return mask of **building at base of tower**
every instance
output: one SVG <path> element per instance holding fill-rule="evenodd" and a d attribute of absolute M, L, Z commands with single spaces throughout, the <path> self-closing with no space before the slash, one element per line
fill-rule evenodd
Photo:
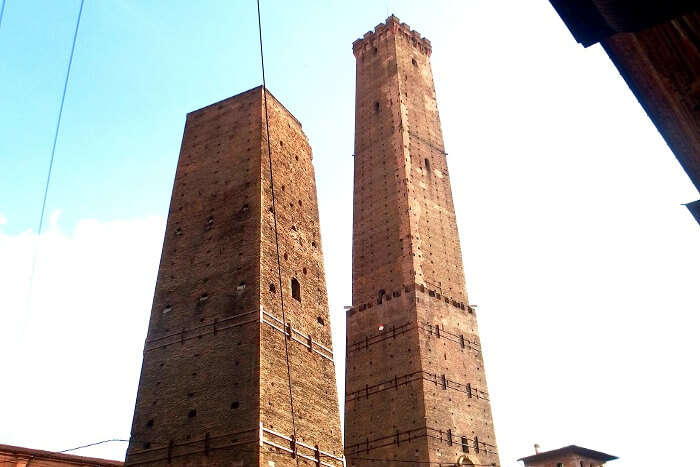
<path fill-rule="evenodd" d="M 176 173 L 144 355 L 131 435 L 125 465 L 234 466 L 289 466 L 308 465 L 343 466 L 343 458 L 333 356 L 311 148 L 298 120 L 265 89 L 258 87 L 188 114 Z"/>
<path fill-rule="evenodd" d="M 536 449 L 537 452 L 533 455 L 521 458 L 519 461 L 524 463 L 524 467 L 600 467 L 606 465 L 607 462 L 618 459 L 616 456 L 574 445 L 564 447 L 550 451 L 540 452 Z"/>
<path fill-rule="evenodd" d="M 345 422 L 345 453 L 349 466 L 400 466 L 413 464 L 498 465 L 499 461 L 475 311 L 468 301 L 448 169 L 430 63 L 431 43 L 393 15 L 352 44 L 356 62 L 356 98 L 353 235 L 352 306 L 347 315 Z"/>
<path fill-rule="evenodd" d="M 73 467 L 77 466 L 88 467 L 121 467 L 125 464 L 120 461 L 81 456 L 65 453 L 48 451 L 16 446 L 0 444 L 0 465 L 7 467 Z"/>

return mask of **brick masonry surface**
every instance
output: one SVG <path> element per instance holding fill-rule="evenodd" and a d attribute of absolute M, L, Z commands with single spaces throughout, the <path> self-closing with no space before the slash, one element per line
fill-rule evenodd
<path fill-rule="evenodd" d="M 347 334 L 345 416 L 345 451 L 349 466 L 377 466 L 377 459 L 388 460 L 381 465 L 401 466 L 409 464 L 391 461 L 454 462 L 462 455 L 475 464 L 499 464 L 474 307 L 468 305 L 460 246 L 430 62 L 431 43 L 393 16 L 352 44 L 356 62 L 356 122 L 354 166 L 353 294 L 352 309 L 347 312 Z"/>
<path fill-rule="evenodd" d="M 341 434 L 311 148 L 299 122 L 270 94 L 259 87 L 188 114 L 176 175 L 147 338 L 126 465 L 239 466 L 279 467 L 316 464 L 318 459 L 331 466 L 342 466 Z M 268 110 L 271 158 L 268 153 L 265 119 L 265 96 Z"/>

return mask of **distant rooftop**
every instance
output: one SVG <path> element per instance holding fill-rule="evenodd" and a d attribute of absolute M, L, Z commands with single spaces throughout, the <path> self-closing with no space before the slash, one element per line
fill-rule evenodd
<path fill-rule="evenodd" d="M 76 465 L 86 467 L 122 467 L 125 463 L 115 460 L 109 460 L 48 451 L 16 446 L 0 444 L 0 461 L 8 456 L 33 459 L 38 460 L 49 460 L 54 461 L 59 465 Z"/>
<path fill-rule="evenodd" d="M 527 462 L 533 462 L 545 460 L 553 458 L 558 458 L 568 454 L 574 454 L 605 462 L 612 460 L 618 459 L 618 457 L 608 454 L 574 445 L 570 445 L 565 447 L 554 450 L 543 452 L 530 456 L 519 459 L 517 460 Z"/>

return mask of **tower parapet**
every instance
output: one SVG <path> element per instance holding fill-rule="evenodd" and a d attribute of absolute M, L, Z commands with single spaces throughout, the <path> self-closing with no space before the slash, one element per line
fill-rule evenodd
<path fill-rule="evenodd" d="M 381 23 L 376 26 L 373 31 L 369 31 L 361 38 L 353 42 L 353 54 L 357 57 L 375 48 L 375 43 L 391 35 L 404 35 L 419 51 L 430 57 L 432 50 L 431 42 L 405 23 L 401 23 L 398 17 L 393 14 L 386 19 L 385 23 Z"/>

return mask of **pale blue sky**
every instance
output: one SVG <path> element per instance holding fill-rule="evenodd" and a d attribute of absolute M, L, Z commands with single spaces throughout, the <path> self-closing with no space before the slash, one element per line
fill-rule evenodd
<path fill-rule="evenodd" d="M 617 467 L 656 465 L 648 445 L 663 447 L 666 464 L 688 465 L 695 439 L 700 377 L 687 366 L 698 358 L 700 229 L 682 204 L 699 197 L 662 139 L 600 47 L 580 48 L 548 2 L 473 0 L 437 1 L 262 1 L 268 87 L 302 123 L 313 147 L 339 390 L 343 394 L 344 306 L 350 302 L 354 63 L 350 44 L 392 13 L 433 41 L 432 63 L 447 152 L 470 300 L 479 306 L 479 322 L 502 465 L 511 467 L 538 442 L 547 450 L 574 443 L 620 456 Z M 0 442 L 56 450 L 103 439 L 128 437 L 165 220 L 186 113 L 261 83 L 255 1 L 86 0 L 56 154 L 44 233 L 38 243 L 34 236 L 79 0 L 8 0 L 0 31 L 0 330 L 0 365 L 13 382 L 0 384 Z M 79 451 L 87 455 L 123 458 L 124 443 Z M 33 255 L 39 249 L 32 297 L 27 293 Z"/>

